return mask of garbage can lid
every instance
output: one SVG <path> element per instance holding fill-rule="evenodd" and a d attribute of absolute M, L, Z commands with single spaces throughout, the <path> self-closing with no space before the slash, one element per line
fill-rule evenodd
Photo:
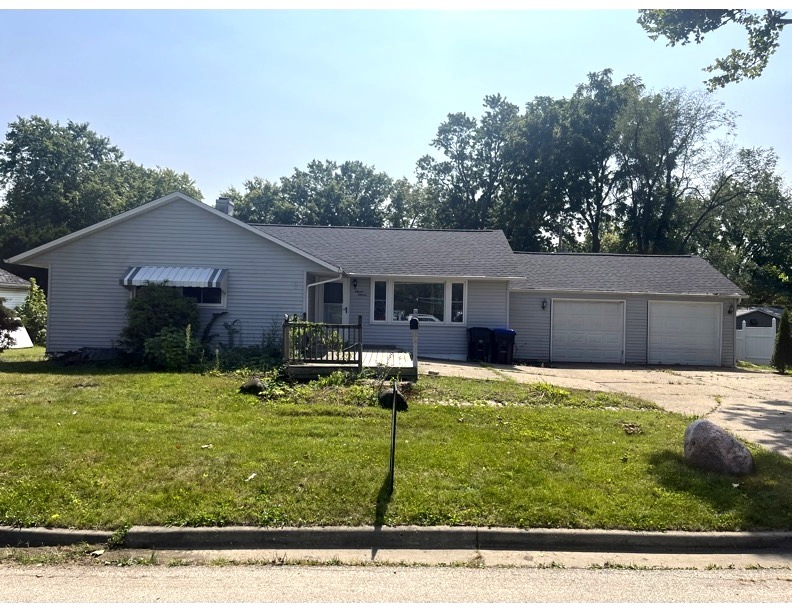
<path fill-rule="evenodd" d="M 493 327 L 492 332 L 496 334 L 509 335 L 515 335 L 516 337 L 516 333 L 513 329 L 505 328 L 494 328 Z"/>

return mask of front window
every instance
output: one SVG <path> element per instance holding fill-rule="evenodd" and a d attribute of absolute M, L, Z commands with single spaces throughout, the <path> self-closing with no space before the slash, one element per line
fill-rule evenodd
<path fill-rule="evenodd" d="M 374 280 L 371 302 L 372 322 L 405 322 L 415 313 L 421 323 L 465 323 L 465 282 L 424 281 L 396 281 Z"/>
<path fill-rule="evenodd" d="M 419 320 L 432 321 L 443 321 L 445 306 L 444 293 L 445 283 L 411 283 L 393 282 L 393 321 L 406 321 L 409 316 L 417 311 Z"/>

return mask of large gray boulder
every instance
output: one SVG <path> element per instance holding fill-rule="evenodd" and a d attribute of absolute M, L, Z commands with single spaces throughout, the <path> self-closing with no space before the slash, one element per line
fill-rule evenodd
<path fill-rule="evenodd" d="M 735 475 L 746 475 L 753 472 L 754 466 L 753 456 L 746 446 L 741 443 L 722 428 L 709 421 L 702 419 L 698 419 L 690 424 L 686 429 L 684 437 L 684 455 L 687 462 L 692 466 L 719 473 Z"/>

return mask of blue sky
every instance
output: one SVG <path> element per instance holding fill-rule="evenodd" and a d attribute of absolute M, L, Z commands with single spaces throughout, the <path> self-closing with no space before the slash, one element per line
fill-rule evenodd
<path fill-rule="evenodd" d="M 85 121 L 137 163 L 190 173 L 210 204 L 223 190 L 258 175 L 274 181 L 313 160 L 359 160 L 393 176 L 413 178 L 417 158 L 432 151 L 429 142 L 448 113 L 462 111 L 478 117 L 484 95 L 500 93 L 521 107 L 536 96 L 568 97 L 590 72 L 613 68 L 615 81 L 635 73 L 652 91 L 667 88 L 704 89 L 704 67 L 745 41 L 742 30 L 733 27 L 709 36 L 703 44 L 672 48 L 650 40 L 636 22 L 637 10 L 601 10 L 445 11 L 269 10 L 247 11 L 20 11 L 0 10 L 0 121 L 4 130 L 18 116 L 40 115 L 54 121 Z M 792 40 L 787 33 L 762 78 L 729 86 L 713 95 L 738 115 L 737 135 L 740 146 L 774 147 L 787 182 L 792 182 L 792 130 L 788 127 L 792 80 Z"/>

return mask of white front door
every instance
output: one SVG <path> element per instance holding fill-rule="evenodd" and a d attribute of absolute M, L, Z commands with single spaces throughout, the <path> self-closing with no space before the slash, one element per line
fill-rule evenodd
<path fill-rule="evenodd" d="M 692 302 L 648 301 L 648 349 L 647 360 L 649 364 L 661 364 L 719 366 L 721 361 L 722 304 L 713 302 Z"/>
<path fill-rule="evenodd" d="M 321 310 L 322 322 L 332 324 L 348 324 L 349 320 L 349 295 L 348 280 L 345 279 L 319 285 L 322 289 Z"/>
<path fill-rule="evenodd" d="M 624 363 L 624 337 L 625 322 L 623 301 L 554 299 L 552 302 L 551 361 L 560 362 L 608 363 Z"/>

